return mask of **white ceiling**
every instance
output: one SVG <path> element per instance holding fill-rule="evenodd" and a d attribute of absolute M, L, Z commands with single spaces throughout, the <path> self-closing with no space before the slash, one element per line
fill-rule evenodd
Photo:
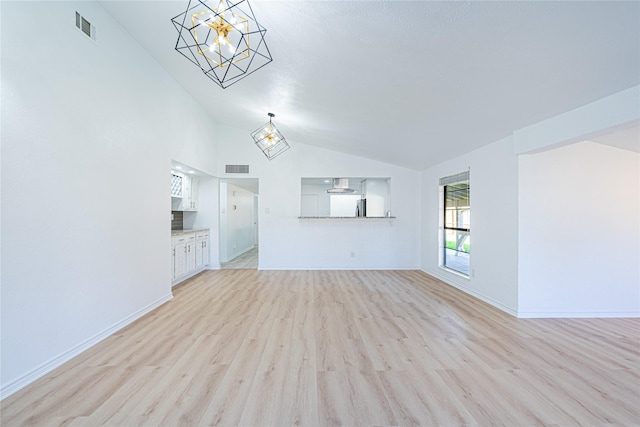
<path fill-rule="evenodd" d="M 266 40 L 274 61 L 226 90 L 217 86 L 174 49 L 178 35 L 170 20 L 187 9 L 187 0 L 171 1 L 103 1 L 99 3 L 220 123 L 251 131 L 268 121 L 267 112 L 275 113 L 274 122 L 294 148 L 297 143 L 315 145 L 420 170 L 510 135 L 513 131 L 628 88 L 640 84 L 640 2 L 585 1 L 557 2 L 519 1 L 488 2 L 374 1 L 251 1 L 251 5 L 260 24 L 267 28 Z"/>

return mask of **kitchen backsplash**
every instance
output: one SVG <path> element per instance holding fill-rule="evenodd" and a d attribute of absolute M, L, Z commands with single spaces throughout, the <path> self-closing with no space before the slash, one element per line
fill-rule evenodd
<path fill-rule="evenodd" d="M 184 219 L 183 212 L 181 211 L 172 211 L 171 231 L 172 230 L 180 230 L 184 228 Z"/>

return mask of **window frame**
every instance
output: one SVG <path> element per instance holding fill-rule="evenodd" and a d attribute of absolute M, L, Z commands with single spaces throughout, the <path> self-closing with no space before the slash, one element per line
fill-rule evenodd
<path fill-rule="evenodd" d="M 470 171 L 466 171 L 457 174 L 440 178 L 439 195 L 439 267 L 458 275 L 467 279 L 471 277 L 471 245 L 470 241 L 471 233 L 471 224 L 470 177 Z M 468 227 L 453 226 L 447 225 L 447 205 L 448 187 L 456 184 L 460 184 L 466 182 L 467 186 L 468 213 L 469 217 L 468 222 Z M 468 261 L 467 272 L 454 268 L 451 264 L 447 265 L 447 231 L 460 232 L 466 233 L 469 242 Z"/>

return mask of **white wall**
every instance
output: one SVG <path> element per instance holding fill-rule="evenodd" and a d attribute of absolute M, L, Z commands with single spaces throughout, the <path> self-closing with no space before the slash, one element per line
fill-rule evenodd
<path fill-rule="evenodd" d="M 199 193 L 198 210 L 196 213 L 193 228 L 206 228 L 210 229 L 209 245 L 208 246 L 210 263 L 207 269 L 216 269 L 220 268 L 219 257 L 218 229 L 219 195 L 219 182 L 218 178 L 201 176 L 199 182 Z"/>
<path fill-rule="evenodd" d="M 224 164 L 249 164 L 251 173 L 246 176 L 260 178 L 260 199 L 259 222 L 260 226 L 259 269 L 413 269 L 419 266 L 420 241 L 418 236 L 420 209 L 420 173 L 409 169 L 309 146 L 302 142 L 290 141 L 292 148 L 272 161 L 267 160 L 252 141 L 248 131 L 220 125 L 219 169 L 224 171 Z M 398 217 L 394 220 L 336 219 L 300 219 L 301 177 L 342 177 L 382 176 L 391 178 L 392 213 Z M 277 123 L 286 138 L 286 123 Z"/>
<path fill-rule="evenodd" d="M 212 135 L 217 131 L 196 103 L 96 2 L 6 2 L 2 2 L 1 99 L 2 184 L 1 395 L 9 394 L 171 297 L 170 263 L 170 159 L 177 159 L 213 175 L 217 173 Z M 98 42 L 94 43 L 74 27 L 76 9 L 98 27 Z M 25 21 L 37 22 L 38 34 L 31 37 L 25 34 Z"/>
<path fill-rule="evenodd" d="M 640 312 L 640 154 L 591 142 L 583 142 L 539 153 L 519 156 L 519 180 L 520 186 L 519 209 L 519 317 L 606 317 L 637 316 Z"/>
<path fill-rule="evenodd" d="M 513 153 L 512 138 L 509 137 L 493 143 L 452 160 L 437 165 L 422 172 L 422 246 L 421 269 L 434 276 L 514 315 L 518 308 L 518 275 L 517 271 L 518 253 L 517 238 L 518 230 L 517 215 L 518 211 L 517 158 Z M 466 278 L 439 267 L 439 178 L 451 175 L 470 169 L 471 236 L 470 261 L 471 277 Z"/>
<path fill-rule="evenodd" d="M 232 184 L 226 183 L 221 183 L 220 220 L 220 235 L 225 237 L 220 239 L 223 242 L 220 251 L 220 262 L 226 262 L 231 260 L 253 248 L 255 243 L 255 234 L 254 217 L 255 213 L 254 204 L 254 194 L 246 190 Z"/>

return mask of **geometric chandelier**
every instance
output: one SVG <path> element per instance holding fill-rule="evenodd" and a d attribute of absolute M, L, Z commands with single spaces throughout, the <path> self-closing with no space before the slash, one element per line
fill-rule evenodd
<path fill-rule="evenodd" d="M 271 120 L 275 115 L 272 113 L 268 113 L 269 118 L 270 116 L 269 122 L 254 131 L 251 135 L 259 149 L 263 152 L 268 159 L 271 160 L 290 148 L 290 147 L 284 137 Z"/>
<path fill-rule="evenodd" d="M 201 68 L 205 75 L 221 87 L 226 88 L 271 62 L 272 58 L 264 39 L 266 31 L 257 21 L 248 0 L 190 0 L 185 12 L 171 19 L 179 35 L 175 49 L 193 63 Z"/>

